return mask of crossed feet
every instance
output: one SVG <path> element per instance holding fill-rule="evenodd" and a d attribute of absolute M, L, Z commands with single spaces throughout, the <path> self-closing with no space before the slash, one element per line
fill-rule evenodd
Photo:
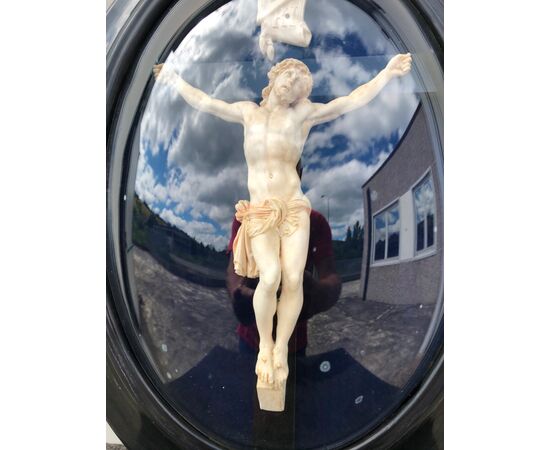
<path fill-rule="evenodd" d="M 288 361 L 288 348 L 281 348 L 276 346 L 272 347 L 260 347 L 255 371 L 258 377 L 262 382 L 274 385 L 274 388 L 282 388 L 286 383 L 289 374 Z"/>

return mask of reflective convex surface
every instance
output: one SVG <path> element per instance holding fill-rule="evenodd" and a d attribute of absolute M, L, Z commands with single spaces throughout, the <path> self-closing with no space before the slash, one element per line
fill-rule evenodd
<path fill-rule="evenodd" d="M 147 366 L 153 369 L 154 381 L 164 398 L 192 425 L 220 445 L 235 448 L 298 448 L 337 447 L 364 436 L 396 409 L 422 375 L 416 372 L 429 347 L 441 310 L 443 223 L 439 148 L 433 138 L 432 115 L 419 73 L 392 81 L 368 106 L 312 129 L 304 147 L 300 167 L 302 188 L 312 205 L 309 251 L 304 278 L 304 307 L 290 343 L 290 369 L 285 413 L 274 414 L 258 410 L 254 371 L 258 340 L 251 299 L 258 280 L 241 278 L 234 273 L 230 243 L 239 225 L 234 219 L 235 204 L 248 196 L 242 125 L 231 124 L 192 108 L 173 90 L 157 82 L 147 95 L 132 147 L 133 172 L 129 173 L 126 248 L 130 308 L 136 317 Z M 349 1 L 309 0 L 304 15 L 313 37 L 307 49 L 276 43 L 275 63 L 290 56 L 306 63 L 313 76 L 312 102 L 325 102 L 347 94 L 379 72 L 393 55 L 413 50 L 392 39 L 378 19 Z M 213 97 L 229 102 L 247 100 L 259 103 L 272 64 L 259 53 L 255 0 L 233 0 L 205 16 L 176 43 L 165 62 L 184 79 Z"/>

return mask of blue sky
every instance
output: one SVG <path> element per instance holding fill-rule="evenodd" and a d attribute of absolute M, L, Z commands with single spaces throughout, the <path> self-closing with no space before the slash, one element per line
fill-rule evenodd
<path fill-rule="evenodd" d="M 227 245 L 236 201 L 248 198 L 242 127 L 192 109 L 169 86 L 155 85 L 147 104 L 140 128 L 140 154 L 136 179 L 136 192 L 155 212 L 199 241 L 221 249 Z M 418 103 L 413 76 L 392 81 L 368 106 L 312 129 L 302 155 L 303 172 L 303 189 L 315 209 L 326 215 L 330 201 L 330 225 L 335 239 L 344 239 L 347 226 L 364 219 L 361 185 L 372 175 L 394 149 L 410 121 Z M 267 73 L 272 64 L 261 55 L 258 47 L 255 0 L 233 0 L 203 19 L 184 39 L 166 61 L 187 81 L 210 95 L 230 102 L 245 100 L 259 101 L 262 89 L 267 83 Z M 398 51 L 368 15 L 346 0 L 317 0 L 306 3 L 305 20 L 313 34 L 312 42 L 307 49 L 277 44 L 275 63 L 287 57 L 299 58 L 308 65 L 314 78 L 311 101 L 326 102 L 350 92 L 376 75 Z"/>

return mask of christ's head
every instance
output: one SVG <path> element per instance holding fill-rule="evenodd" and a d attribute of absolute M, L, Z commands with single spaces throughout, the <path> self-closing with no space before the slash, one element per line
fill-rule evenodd
<path fill-rule="evenodd" d="M 260 104 L 264 105 L 267 101 L 270 95 L 275 95 L 279 102 L 289 105 L 293 104 L 300 100 L 309 96 L 312 90 L 313 80 L 310 72 L 307 66 L 301 61 L 291 58 L 287 58 L 274 66 L 268 73 L 269 85 L 263 89 L 262 94 L 263 99 Z"/>

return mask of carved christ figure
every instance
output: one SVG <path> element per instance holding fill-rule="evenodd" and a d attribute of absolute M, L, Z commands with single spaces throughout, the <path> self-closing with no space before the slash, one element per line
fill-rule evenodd
<path fill-rule="evenodd" d="M 285 43 L 302 47 L 307 47 L 311 40 L 312 34 L 304 20 L 304 13 L 306 0 L 258 0 L 258 9 L 256 22 L 261 26 L 261 31 L 259 41 L 260 50 L 270 60 L 274 60 L 274 46 L 273 41 L 279 41 Z"/>
<path fill-rule="evenodd" d="M 240 201 L 236 206 L 236 217 L 242 223 L 234 245 L 235 270 L 239 275 L 250 278 L 259 276 L 259 283 L 252 298 L 260 340 L 256 369 L 259 380 L 275 388 L 284 388 L 288 374 L 288 341 L 295 327 L 303 302 L 303 273 L 307 258 L 309 237 L 310 203 L 302 191 L 300 179 L 296 168 L 310 130 L 315 125 L 329 121 L 369 103 L 392 78 L 402 76 L 410 72 L 412 60 L 410 54 L 401 54 L 393 57 L 378 75 L 349 94 L 326 103 L 314 103 L 309 100 L 313 81 L 310 71 L 303 62 L 293 59 L 284 59 L 268 72 L 269 84 L 262 91 L 262 100 L 259 105 L 250 101 L 228 103 L 211 97 L 186 82 L 173 71 L 158 64 L 153 69 L 157 81 L 172 86 L 193 108 L 210 113 L 226 121 L 240 123 L 244 128 L 244 153 L 248 170 L 249 201 Z M 273 316 L 277 314 L 276 341 L 272 339 Z M 280 297 L 277 301 L 277 291 L 282 282 Z"/>

